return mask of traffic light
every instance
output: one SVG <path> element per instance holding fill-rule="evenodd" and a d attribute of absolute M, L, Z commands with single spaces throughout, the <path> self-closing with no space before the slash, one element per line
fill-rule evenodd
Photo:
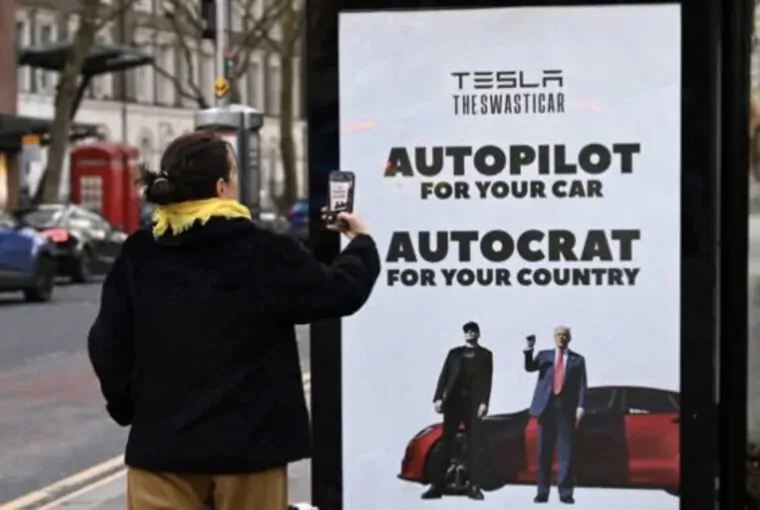
<path fill-rule="evenodd" d="M 215 39 L 217 27 L 216 18 L 216 0 L 201 0 L 201 19 L 203 27 L 202 38 L 205 39 Z"/>

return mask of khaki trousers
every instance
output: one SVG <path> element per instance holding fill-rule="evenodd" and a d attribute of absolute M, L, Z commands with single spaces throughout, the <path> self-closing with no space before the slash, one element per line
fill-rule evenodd
<path fill-rule="evenodd" d="M 129 467 L 127 473 L 127 490 L 128 510 L 287 510 L 287 471 L 286 467 L 272 469 L 257 473 L 234 475 L 217 475 L 175 474 L 148 471 Z"/>

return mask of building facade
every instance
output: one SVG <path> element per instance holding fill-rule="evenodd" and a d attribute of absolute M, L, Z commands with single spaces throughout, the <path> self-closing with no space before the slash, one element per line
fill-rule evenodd
<path fill-rule="evenodd" d="M 99 125 L 104 139 L 129 144 L 139 149 L 145 164 L 157 169 L 161 152 L 175 137 L 193 130 L 193 115 L 200 107 L 214 105 L 215 58 L 213 42 L 201 39 L 197 31 L 185 30 L 173 19 L 168 6 L 178 4 L 177 0 L 120 0 L 129 2 L 129 6 L 101 29 L 96 38 L 96 42 L 133 45 L 154 58 L 155 64 L 119 73 L 100 75 L 94 78 L 77 113 L 75 121 Z M 246 59 L 241 61 L 235 99 L 265 113 L 264 126 L 261 131 L 262 187 L 264 195 L 275 195 L 282 192 L 284 180 L 280 154 L 280 55 L 261 39 L 254 44 L 237 48 Z M 16 11 L 16 41 L 22 48 L 72 40 L 78 21 L 76 0 L 18 0 Z M 57 73 L 20 67 L 17 72 L 18 115 L 52 118 Z M 302 100 L 300 59 L 297 55 L 291 62 L 295 69 L 293 134 L 298 165 L 298 191 L 302 197 L 306 192 L 306 126 Z M 255 23 L 266 18 L 268 0 L 232 1 L 233 39 L 240 40 L 246 31 L 245 23 Z M 37 182 L 45 161 L 37 165 L 32 180 Z M 196 0 L 178 0 L 194 12 Z M 62 196 L 68 196 L 68 178 L 62 184 Z M 266 32 L 265 38 L 278 36 L 276 27 Z"/>

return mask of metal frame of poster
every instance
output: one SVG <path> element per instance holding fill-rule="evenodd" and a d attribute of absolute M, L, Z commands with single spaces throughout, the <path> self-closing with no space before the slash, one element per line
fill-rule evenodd
<path fill-rule="evenodd" d="M 743 171 L 731 172 L 722 170 L 748 167 L 748 142 L 749 52 L 752 6 L 750 1 L 695 0 L 687 2 L 603 2 L 519 0 L 514 2 L 479 0 L 315 0 L 308 2 L 306 28 L 309 180 L 310 220 L 310 248 L 319 259 L 329 263 L 342 248 L 338 236 L 323 227 L 319 211 L 327 201 L 329 172 L 342 168 L 340 163 L 338 19 L 339 12 L 364 11 L 458 9 L 505 7 L 680 4 L 681 8 L 681 163 L 680 394 L 680 508 L 700 508 L 708 501 L 720 501 L 720 508 L 740 508 L 744 500 L 746 419 L 747 285 L 747 176 Z M 322 510 L 360 510 L 343 508 L 342 334 L 339 319 L 311 325 L 312 422 L 313 426 L 312 490 L 313 504 Z M 394 37 L 392 27 L 376 26 L 390 38 Z M 356 210 L 362 212 L 361 197 L 357 197 Z M 363 185 L 358 173 L 357 186 Z"/>

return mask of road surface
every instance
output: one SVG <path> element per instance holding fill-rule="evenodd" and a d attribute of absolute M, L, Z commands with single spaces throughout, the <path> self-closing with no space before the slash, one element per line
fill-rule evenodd
<path fill-rule="evenodd" d="M 62 285 L 56 288 L 54 300 L 47 304 L 27 304 L 14 294 L 0 295 L 0 510 L 10 501 L 122 454 L 127 430 L 116 426 L 105 413 L 103 400 L 86 354 L 86 334 L 96 314 L 100 295 L 100 283 L 85 285 Z M 308 489 L 308 464 L 294 468 L 291 485 L 301 493 Z M 309 368 L 308 328 L 298 330 L 299 346 L 305 373 Z M 308 494 L 297 494 L 301 500 L 309 500 Z"/>

